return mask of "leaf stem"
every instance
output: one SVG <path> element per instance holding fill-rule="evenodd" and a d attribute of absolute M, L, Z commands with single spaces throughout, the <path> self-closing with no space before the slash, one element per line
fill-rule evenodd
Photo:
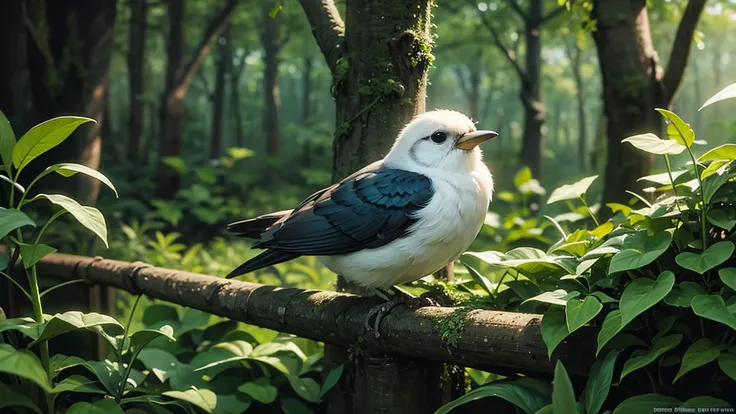
<path fill-rule="evenodd" d="M 35 240 L 34 244 L 38 245 L 40 241 L 42 236 L 50 224 L 63 214 L 67 213 L 67 211 L 63 209 L 59 210 L 61 211 L 58 211 L 47 220 L 42 227 L 37 236 Z"/>
<path fill-rule="evenodd" d="M 4 272 L 0 272 L 0 275 L 4 276 L 6 278 L 14 284 L 29 300 L 30 302 L 31 298 L 31 297 L 29 293 L 13 278 L 9 275 Z"/>
<path fill-rule="evenodd" d="M 34 317 L 37 323 L 41 324 L 44 322 L 42 305 L 39 290 L 38 279 L 35 265 L 30 267 L 29 279 L 31 299 Z M 50 367 L 49 345 L 47 341 L 42 341 L 38 344 L 39 348 L 42 365 L 50 382 L 52 378 Z M 49 393 L 46 393 L 46 403 L 47 413 L 52 414 L 54 413 L 54 408 L 53 395 Z"/>
<path fill-rule="evenodd" d="M 673 192 L 675 196 L 675 203 L 678 210 L 678 211 L 682 212 L 681 207 L 680 209 L 679 201 L 677 198 L 677 192 L 673 177 L 672 172 L 671 166 L 669 158 L 667 154 L 664 154 L 665 163 L 672 186 Z"/>
<path fill-rule="evenodd" d="M 701 210 L 701 233 L 702 246 L 703 250 L 706 250 L 708 246 L 707 235 L 707 221 L 706 217 L 707 213 L 707 208 L 702 180 L 697 166 L 697 162 L 689 146 L 687 150 L 693 163 L 693 168 L 699 183 L 702 203 Z"/>
<path fill-rule="evenodd" d="M 58 284 L 51 287 L 42 292 L 41 292 L 40 296 L 41 298 L 45 295 L 52 291 L 65 286 L 86 281 L 85 279 L 77 279 Z"/>
<path fill-rule="evenodd" d="M 496 285 L 493 291 L 493 296 L 494 298 L 497 296 L 498 292 L 498 290 L 502 284 L 502 283 L 506 276 L 507 274 L 508 276 L 509 272 L 507 269 L 501 277 L 499 281 Z"/>
<path fill-rule="evenodd" d="M 579 197 L 583 204 L 586 209 L 593 220 L 597 228 L 600 224 L 596 217 L 591 210 L 586 202 L 586 201 L 582 194 L 580 197 L 579 195 Z"/>

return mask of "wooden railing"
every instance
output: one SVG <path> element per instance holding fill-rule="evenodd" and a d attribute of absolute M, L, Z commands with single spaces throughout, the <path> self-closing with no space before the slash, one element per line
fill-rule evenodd
<path fill-rule="evenodd" d="M 366 331 L 363 323 L 370 308 L 377 304 L 377 299 L 326 291 L 276 287 L 175 270 L 152 267 L 144 264 L 61 254 L 50 254 L 37 264 L 40 277 L 61 281 L 83 279 L 97 285 L 104 285 L 182 305 L 250 324 L 323 342 L 344 348 L 358 346 L 374 354 L 386 354 L 398 359 L 425 360 L 476 368 L 503 374 L 516 373 L 550 378 L 554 364 L 549 358 L 540 331 L 541 315 L 444 307 L 427 307 L 416 310 L 398 307 L 383 319 L 380 338 Z M 592 343 L 584 332 L 559 346 L 552 359 L 561 358 L 572 375 L 586 376 L 592 361 L 585 357 Z"/>

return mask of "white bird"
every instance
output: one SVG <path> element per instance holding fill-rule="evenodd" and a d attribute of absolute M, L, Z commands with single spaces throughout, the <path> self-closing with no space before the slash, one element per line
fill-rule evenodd
<path fill-rule="evenodd" d="M 281 211 L 231 224 L 227 228 L 240 236 L 259 239 L 253 248 L 266 248 L 264 252 L 236 268 L 228 277 L 233 277 L 304 255 L 315 256 L 329 269 L 355 284 L 380 290 L 416 280 L 436 272 L 457 259 L 478 235 L 487 213 L 493 190 L 493 179 L 483 160 L 479 144 L 498 135 L 492 131 L 478 131 L 472 121 L 461 113 L 448 110 L 436 110 L 419 115 L 404 127 L 386 157 L 356 172 L 338 183 L 314 193 L 293 210 Z"/>

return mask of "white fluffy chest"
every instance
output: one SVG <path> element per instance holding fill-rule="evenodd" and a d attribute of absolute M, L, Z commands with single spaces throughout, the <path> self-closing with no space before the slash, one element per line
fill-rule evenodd
<path fill-rule="evenodd" d="M 436 178 L 431 177 L 434 193 L 430 202 L 416 214 L 417 220 L 410 229 L 410 234 L 379 248 L 364 250 L 346 255 L 321 257 L 320 260 L 331 270 L 360 285 L 372 287 L 386 287 L 415 280 L 435 272 L 453 261 L 465 251 L 479 233 L 487 212 L 492 192 L 492 179 L 487 169 L 483 166 L 470 174 L 449 174 Z"/>

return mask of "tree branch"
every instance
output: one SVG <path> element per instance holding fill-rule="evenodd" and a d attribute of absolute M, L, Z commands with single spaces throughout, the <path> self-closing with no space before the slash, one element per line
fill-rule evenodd
<path fill-rule="evenodd" d="M 526 74 L 519 64 L 516 58 L 516 54 L 505 46 L 501 40 L 500 35 L 486 15 L 486 13 L 480 12 L 482 22 L 487 29 L 491 34 L 493 42 L 497 48 L 498 48 L 511 64 L 514 69 L 522 81 L 522 82 L 526 82 Z M 467 0 L 470 2 L 473 0 Z"/>
<path fill-rule="evenodd" d="M 329 68 L 334 75 L 337 68 L 337 62 L 344 52 L 344 23 L 335 5 L 333 0 L 300 0 L 303 9 L 312 28 L 312 32 Z"/>
<path fill-rule="evenodd" d="M 454 69 L 456 75 L 458 79 L 458 82 L 462 90 L 468 99 L 472 94 L 472 92 L 470 88 L 470 87 L 466 81 L 464 72 L 463 71 L 461 66 L 456 66 Z"/>
<path fill-rule="evenodd" d="M 669 59 L 661 82 L 664 92 L 664 106 L 669 105 L 679 87 L 686 67 L 690 52 L 692 39 L 694 32 L 707 0 L 690 0 L 688 3 L 678 26 Z"/>
<path fill-rule="evenodd" d="M 240 0 L 229 0 L 225 6 L 209 23 L 205 31 L 201 41 L 195 50 L 195 53 L 192 58 L 180 71 L 176 84 L 176 88 L 186 87 L 191 81 L 198 71 L 207 55 L 212 44 L 220 35 L 227 25 L 232 14 L 239 1 Z"/>
<path fill-rule="evenodd" d="M 517 1 L 518 0 L 505 0 L 506 3 L 524 20 L 528 19 L 526 14 L 522 9 Z"/>
<path fill-rule="evenodd" d="M 561 6 L 545 15 L 540 22 L 540 26 L 545 24 L 567 10 L 566 6 Z"/>

